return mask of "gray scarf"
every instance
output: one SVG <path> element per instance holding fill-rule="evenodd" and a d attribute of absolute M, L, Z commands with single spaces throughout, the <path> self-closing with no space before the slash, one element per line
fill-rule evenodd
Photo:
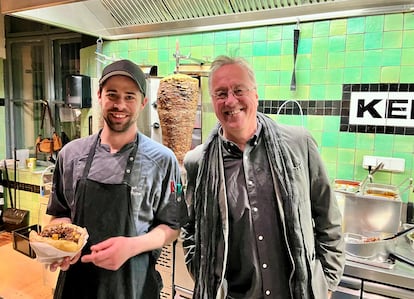
<path fill-rule="evenodd" d="M 193 298 L 200 299 L 211 299 L 216 298 L 217 289 L 221 278 L 219 273 L 214 272 L 221 268 L 222 259 L 218 257 L 217 250 L 220 240 L 223 240 L 221 216 L 218 203 L 219 185 L 222 178 L 219 169 L 219 147 L 218 125 L 210 135 L 204 146 L 203 156 L 199 168 L 195 191 L 195 246 L 194 265 L 198 265 L 199 272 L 197 274 Z M 286 222 L 288 241 L 295 265 L 293 284 L 293 292 L 294 298 L 301 299 L 309 298 L 310 283 L 304 248 L 304 242 L 300 227 L 300 219 L 298 204 L 299 200 L 294 185 L 293 166 L 289 149 L 283 144 L 277 124 L 262 113 L 258 113 L 257 117 L 262 126 L 264 142 L 272 171 L 275 176 L 274 183 L 278 185 L 282 199 Z"/>

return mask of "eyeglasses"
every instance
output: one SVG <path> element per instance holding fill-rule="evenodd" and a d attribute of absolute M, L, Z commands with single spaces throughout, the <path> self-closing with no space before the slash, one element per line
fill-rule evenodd
<path fill-rule="evenodd" d="M 230 92 L 234 97 L 238 99 L 239 98 L 247 95 L 249 91 L 256 89 L 254 88 L 247 88 L 239 87 L 232 90 L 227 90 L 229 91 L 224 90 L 220 90 L 212 94 L 213 98 L 217 100 L 227 100 Z"/>

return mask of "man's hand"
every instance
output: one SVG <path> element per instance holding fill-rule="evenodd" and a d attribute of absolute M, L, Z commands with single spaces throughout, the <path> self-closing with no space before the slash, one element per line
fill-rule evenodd
<path fill-rule="evenodd" d="M 61 261 L 52 263 L 49 268 L 51 272 L 54 272 L 60 267 L 61 270 L 64 271 L 68 270 L 71 264 L 75 264 L 79 259 L 81 255 L 81 252 L 80 252 L 72 258 L 68 257 L 63 258 Z"/>
<path fill-rule="evenodd" d="M 90 262 L 99 267 L 109 270 L 117 270 L 132 256 L 131 247 L 129 243 L 131 240 L 131 238 L 125 237 L 113 237 L 92 246 L 91 247 L 91 253 L 87 255 L 82 256 L 81 261 L 85 263 L 89 263 Z"/>

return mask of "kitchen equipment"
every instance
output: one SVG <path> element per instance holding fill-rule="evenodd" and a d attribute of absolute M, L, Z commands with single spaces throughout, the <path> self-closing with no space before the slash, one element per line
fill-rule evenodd
<path fill-rule="evenodd" d="M 372 236 L 380 232 L 388 236 L 398 232 L 400 225 L 402 206 L 402 201 L 399 199 L 391 200 L 385 197 L 369 195 L 364 195 L 357 193 L 346 192 L 339 190 L 335 190 L 337 197 L 339 195 L 344 198 L 343 231 L 367 236 Z"/>
<path fill-rule="evenodd" d="M 5 176 L 7 183 L 7 187 L 9 191 L 10 206 L 4 211 L 3 215 L 4 229 L 7 231 L 12 231 L 22 227 L 28 226 L 29 220 L 29 211 L 15 208 L 16 190 L 17 186 L 14 186 L 15 193 L 14 200 L 13 199 L 11 191 L 11 186 L 9 178 L 8 170 L 6 162 L 4 160 Z M 16 162 L 15 164 L 15 179 L 16 177 Z M 16 185 L 16 178 L 15 183 Z"/>
<path fill-rule="evenodd" d="M 396 249 L 397 245 L 397 238 L 405 234 L 407 234 L 407 238 L 413 237 L 414 233 L 408 234 L 409 231 L 414 230 L 414 226 L 411 226 L 391 236 L 383 238 L 377 237 L 367 237 L 359 234 L 345 233 L 344 239 L 345 241 L 345 251 L 347 255 L 347 259 L 371 265 L 381 265 L 380 267 L 391 269 L 391 267 L 396 260 L 414 266 L 414 260 L 398 253 Z"/>
<path fill-rule="evenodd" d="M 366 237 L 362 235 L 353 233 L 345 233 L 344 237 L 345 243 L 345 252 L 350 255 L 362 258 L 371 259 L 379 259 L 385 260 L 388 258 L 389 252 L 394 250 L 396 245 L 395 239 L 387 240 L 380 239 L 371 237 Z"/>

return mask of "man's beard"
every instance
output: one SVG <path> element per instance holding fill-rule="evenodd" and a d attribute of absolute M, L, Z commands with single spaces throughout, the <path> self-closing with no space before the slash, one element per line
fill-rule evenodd
<path fill-rule="evenodd" d="M 112 122 L 110 118 L 107 116 L 103 116 L 105 122 L 111 131 L 119 133 L 126 132 L 130 127 L 136 123 L 136 118 L 129 118 L 131 119 L 127 122 L 123 123 L 116 123 Z"/>

